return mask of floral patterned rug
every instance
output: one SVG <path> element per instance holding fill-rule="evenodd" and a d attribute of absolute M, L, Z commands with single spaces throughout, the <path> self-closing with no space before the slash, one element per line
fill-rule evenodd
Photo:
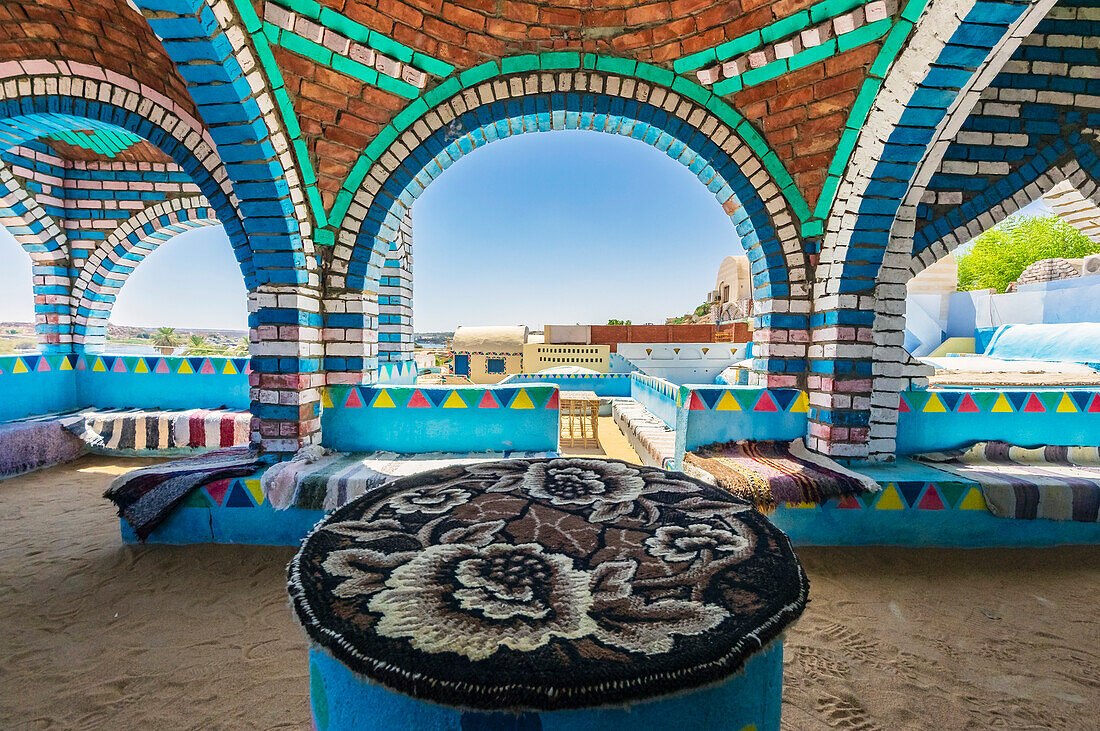
<path fill-rule="evenodd" d="M 345 505 L 318 525 L 289 565 L 289 590 L 296 613 L 311 638 L 353 670 L 396 691 L 446 705 L 487 710 L 548 710 L 628 704 L 715 683 L 739 671 L 747 658 L 778 636 L 804 609 L 809 585 L 787 538 L 743 499 L 681 474 L 609 460 L 560 458 L 545 460 L 516 460 L 449 467 L 396 480 Z"/>

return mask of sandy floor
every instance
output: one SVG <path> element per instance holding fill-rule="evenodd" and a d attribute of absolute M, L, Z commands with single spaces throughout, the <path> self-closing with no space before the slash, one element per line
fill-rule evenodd
<path fill-rule="evenodd" d="M 116 467 L 103 458 L 87 458 L 75 464 L 0 483 L 0 728 L 212 729 L 308 727 L 305 643 L 285 603 L 284 567 L 293 549 L 234 546 L 126 547 L 120 543 L 115 515 L 100 495 Z M 820 549 L 800 551 L 812 583 L 810 609 L 788 636 L 784 728 L 793 731 L 821 729 L 1090 729 L 1100 702 L 1100 548 L 1034 551 L 936 551 Z"/>

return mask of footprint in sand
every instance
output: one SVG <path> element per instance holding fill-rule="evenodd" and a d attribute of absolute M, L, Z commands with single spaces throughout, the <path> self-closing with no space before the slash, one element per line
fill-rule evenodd
<path fill-rule="evenodd" d="M 814 680 L 839 679 L 846 677 L 850 669 L 849 665 L 840 658 L 828 657 L 834 653 L 827 650 L 805 646 L 793 646 L 791 650 L 798 669 L 802 674 Z"/>
<path fill-rule="evenodd" d="M 868 717 L 864 708 L 853 698 L 844 698 L 827 693 L 825 693 L 818 698 L 816 705 L 817 712 L 831 728 L 843 729 L 851 731 L 882 731 L 881 727 L 872 722 Z"/>
<path fill-rule="evenodd" d="M 877 660 L 878 643 L 863 636 L 862 633 L 838 623 L 832 623 L 822 626 L 818 631 L 825 639 L 836 643 L 851 657 L 862 662 L 874 664 Z"/>

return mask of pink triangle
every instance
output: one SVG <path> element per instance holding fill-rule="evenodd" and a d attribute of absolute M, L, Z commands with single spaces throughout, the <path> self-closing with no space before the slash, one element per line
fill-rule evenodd
<path fill-rule="evenodd" d="M 154 371 L 156 373 L 169 373 L 171 372 L 167 363 L 164 358 L 159 358 Z"/>
<path fill-rule="evenodd" d="M 945 506 L 934 485 L 930 484 L 917 506 L 917 510 L 944 510 Z"/>
<path fill-rule="evenodd" d="M 1092 401 L 1088 410 L 1089 413 L 1100 413 L 1100 394 L 1098 394 L 1093 397 Z"/>
<path fill-rule="evenodd" d="M 497 401 L 490 391 L 486 390 L 479 402 L 478 408 L 499 408 L 499 405 Z"/>
<path fill-rule="evenodd" d="M 39 362 L 35 370 L 39 372 L 44 372 L 51 371 L 51 368 L 46 358 L 43 357 L 39 359 Z"/>
<path fill-rule="evenodd" d="M 763 391 L 757 403 L 754 408 L 754 411 L 771 412 L 775 412 L 779 411 L 778 407 L 768 391 Z"/>
<path fill-rule="evenodd" d="M 349 390 L 349 394 L 344 406 L 348 408 L 361 408 L 363 405 L 359 396 L 359 392 L 357 388 L 353 388 Z"/>
<path fill-rule="evenodd" d="M 112 372 L 119 373 L 125 373 L 127 372 L 125 364 L 121 357 L 116 359 L 116 360 L 112 368 Z"/>
<path fill-rule="evenodd" d="M 1031 393 L 1023 411 L 1026 413 L 1045 412 L 1045 409 L 1035 393 Z"/>
<path fill-rule="evenodd" d="M 407 408 L 431 408 L 432 404 L 428 401 L 422 392 L 417 388 L 413 393 L 407 405 Z"/>
<path fill-rule="evenodd" d="M 83 356 L 81 356 L 77 359 L 76 370 L 81 371 L 86 370 L 86 362 Z"/>
<path fill-rule="evenodd" d="M 200 374 L 212 374 L 216 373 L 216 372 L 209 358 L 204 360 L 204 361 L 200 369 Z"/>
<path fill-rule="evenodd" d="M 231 480 L 227 479 L 208 484 L 205 489 L 216 504 L 221 505 L 228 490 Z"/>
<path fill-rule="evenodd" d="M 861 503 L 853 496 L 849 495 L 841 498 L 837 506 L 838 509 L 861 509 L 862 507 Z"/>
<path fill-rule="evenodd" d="M 902 413 L 910 412 L 911 410 L 904 396 L 901 396 L 899 400 L 899 412 Z"/>
<path fill-rule="evenodd" d="M 980 409 L 969 393 L 965 393 L 957 408 L 957 412 L 964 413 L 973 413 L 980 412 Z"/>

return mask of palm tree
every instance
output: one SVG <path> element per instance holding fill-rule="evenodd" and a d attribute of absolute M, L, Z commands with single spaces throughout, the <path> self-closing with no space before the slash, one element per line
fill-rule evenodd
<path fill-rule="evenodd" d="M 164 354 L 171 354 L 172 352 L 179 343 L 179 339 L 175 332 L 175 328 L 163 327 L 159 327 L 153 339 L 153 344 Z"/>
<path fill-rule="evenodd" d="M 206 345 L 206 337 L 201 335 L 191 334 L 188 340 L 189 347 L 193 349 L 204 348 Z"/>

